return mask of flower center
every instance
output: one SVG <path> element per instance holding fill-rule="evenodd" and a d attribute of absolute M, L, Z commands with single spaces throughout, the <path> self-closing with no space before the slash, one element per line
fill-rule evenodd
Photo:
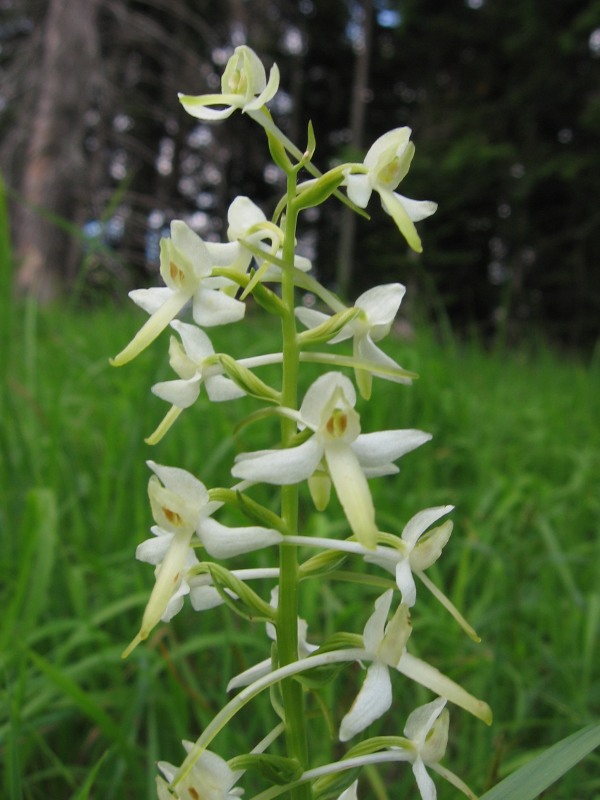
<path fill-rule="evenodd" d="M 401 160 L 397 155 L 394 158 L 380 169 L 377 176 L 379 182 L 393 189 L 399 183 L 402 171 L 402 165 Z"/>
<path fill-rule="evenodd" d="M 326 424 L 326 429 L 332 438 L 341 438 L 347 430 L 348 424 L 348 416 L 346 412 L 339 409 L 335 409 L 329 418 Z"/>
<path fill-rule="evenodd" d="M 180 514 L 167 507 L 163 506 L 162 510 L 167 520 L 173 525 L 180 528 L 183 524 L 183 519 Z"/>
<path fill-rule="evenodd" d="M 172 279 L 176 284 L 183 284 L 185 280 L 185 275 L 182 269 L 177 266 L 173 261 L 170 261 L 169 266 L 169 272 Z"/>
<path fill-rule="evenodd" d="M 245 95 L 247 90 L 248 84 L 246 75 L 243 70 L 235 70 L 232 75 L 230 79 L 230 88 L 234 94 L 240 94 Z"/>

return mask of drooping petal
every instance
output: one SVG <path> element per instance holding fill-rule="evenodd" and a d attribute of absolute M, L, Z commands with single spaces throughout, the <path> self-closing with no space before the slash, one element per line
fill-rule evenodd
<path fill-rule="evenodd" d="M 193 319 L 199 326 L 209 327 L 227 324 L 241 320 L 245 313 L 245 304 L 219 290 L 201 286 L 193 297 Z"/>
<path fill-rule="evenodd" d="M 397 459 L 420 446 L 432 438 L 431 434 L 415 429 L 379 431 L 360 435 L 351 445 L 363 469 L 370 469 L 385 465 Z"/>
<path fill-rule="evenodd" d="M 459 706 L 483 721 L 487 724 L 491 724 L 492 718 L 492 712 L 487 703 L 476 698 L 434 667 L 405 651 L 397 667 L 399 671 L 407 677 L 424 686 L 440 696 Z"/>
<path fill-rule="evenodd" d="M 149 314 L 152 315 L 172 296 L 173 290 L 167 287 L 155 287 L 147 289 L 138 289 L 130 291 L 128 295 L 133 302 Z"/>
<path fill-rule="evenodd" d="M 436 212 L 438 204 L 432 201 L 417 201 L 406 197 L 398 193 L 395 193 L 396 198 L 400 201 L 407 214 L 413 222 L 417 222 L 427 218 Z"/>
<path fill-rule="evenodd" d="M 433 781 L 427 772 L 425 765 L 419 756 L 412 764 L 412 770 L 416 780 L 421 796 L 422 800 L 436 800 L 437 796 L 435 785 Z"/>
<path fill-rule="evenodd" d="M 201 376 L 198 376 L 190 380 L 177 380 L 155 383 L 151 388 L 152 393 L 161 399 L 181 409 L 187 408 L 194 404 L 200 394 Z"/>
<path fill-rule="evenodd" d="M 397 585 L 401 593 L 402 602 L 410 607 L 414 606 L 416 599 L 416 587 L 411 568 L 410 562 L 408 558 L 403 558 L 397 562 L 395 573 Z"/>
<path fill-rule="evenodd" d="M 351 708 L 342 720 L 339 735 L 340 741 L 347 741 L 383 715 L 390 708 L 392 701 L 392 690 L 388 667 L 380 661 L 374 661 L 369 667 L 363 684 Z"/>
<path fill-rule="evenodd" d="M 187 113 L 196 118 L 205 121 L 215 121 L 222 120 L 229 117 L 235 111 L 236 107 L 227 104 L 225 96 L 220 94 L 197 96 L 186 95 L 179 93 L 178 97 L 181 104 Z M 209 107 L 213 104 L 226 106 L 221 109 L 216 109 Z"/>
<path fill-rule="evenodd" d="M 222 402 L 243 397 L 246 393 L 235 382 L 230 379 L 220 375 L 216 375 L 206 378 L 205 383 L 207 394 L 210 400 L 214 402 Z"/>
<path fill-rule="evenodd" d="M 325 458 L 333 484 L 348 521 L 353 532 L 361 544 L 368 549 L 374 549 L 376 545 L 378 529 L 375 519 L 375 511 L 371 494 L 365 475 L 360 465 L 359 461 L 350 444 L 340 440 L 335 440 L 325 444 Z"/>
<path fill-rule="evenodd" d="M 156 566 L 163 561 L 165 556 L 168 551 L 174 535 L 172 532 L 163 531 L 160 527 L 154 526 L 151 531 L 155 534 L 154 538 L 148 539 L 142 542 L 137 546 L 135 555 L 136 559 Z"/>
<path fill-rule="evenodd" d="M 189 300 L 189 295 L 182 292 L 171 292 L 169 297 L 152 315 L 123 350 L 111 360 L 112 365 L 121 366 L 127 363 L 137 356 L 152 343 L 169 324 Z"/>
<path fill-rule="evenodd" d="M 365 208 L 369 201 L 372 191 L 372 187 L 368 174 L 348 174 L 345 178 L 345 184 L 347 188 L 347 194 L 349 199 L 357 206 L 361 208 Z"/>
<path fill-rule="evenodd" d="M 206 518 L 200 523 L 198 534 L 206 550 L 213 558 L 224 559 L 263 548 L 267 546 L 280 543 L 283 538 L 281 534 L 274 530 L 258 526 L 231 528 L 225 526 L 211 518 Z"/>
<path fill-rule="evenodd" d="M 384 210 L 392 216 L 400 232 L 404 237 L 411 248 L 418 253 L 422 252 L 422 244 L 413 222 L 398 195 L 388 190 L 381 189 L 379 192 Z"/>
<path fill-rule="evenodd" d="M 234 477 L 259 482 L 263 482 L 276 485 L 289 485 L 297 483 L 310 477 L 317 467 L 323 455 L 323 445 L 313 436 L 297 447 L 280 450 L 268 450 L 239 455 L 231 472 Z"/>
<path fill-rule="evenodd" d="M 356 344 L 355 355 L 357 359 L 367 362 L 370 366 L 369 373 L 389 381 L 408 385 L 412 383 L 412 379 L 405 374 L 401 374 L 402 367 L 373 343 L 371 338 L 368 334 L 355 339 Z M 379 366 L 381 370 L 376 369 Z"/>

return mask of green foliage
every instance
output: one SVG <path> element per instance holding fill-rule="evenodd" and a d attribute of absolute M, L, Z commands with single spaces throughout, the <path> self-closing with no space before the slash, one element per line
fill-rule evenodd
<path fill-rule="evenodd" d="M 84 312 L 16 306 L 8 350 L 8 380 L 0 386 L 4 414 L 0 428 L 0 582 L 4 612 L 0 625 L 2 685 L 0 743 L 4 753 L 3 797 L 33 799 L 74 796 L 102 756 L 90 794 L 103 800 L 154 797 L 154 761 L 180 759 L 180 740 L 209 723 L 228 676 L 268 656 L 262 631 L 217 609 L 197 615 L 188 607 L 169 625 L 158 628 L 128 664 L 119 655 L 136 629 L 153 578 L 133 561 L 136 544 L 146 538 L 151 519 L 145 495 L 148 457 L 170 464 L 204 461 L 204 476 L 212 485 L 226 485 L 232 453 L 264 442 L 264 426 L 278 426 L 273 416 L 232 436 L 240 404 L 249 412 L 258 406 L 249 398 L 212 407 L 210 426 L 202 403 L 184 413 L 157 449 L 142 444 L 166 408 L 147 392 L 148 385 L 169 376 L 165 343 L 137 359 L 126 382 L 107 362 L 138 322 L 113 308 Z M 488 353 L 476 342 L 441 346 L 425 333 L 414 342 L 389 341 L 389 351 L 402 365 L 423 375 L 411 388 L 399 392 L 382 383 L 376 404 L 361 408 L 363 431 L 412 425 L 434 433 L 430 452 L 414 453 L 396 480 L 372 482 L 382 529 L 398 534 L 409 517 L 426 504 L 456 502 L 462 535 L 450 541 L 445 562 L 429 573 L 481 634 L 482 645 L 459 639 L 450 616 L 445 634 L 434 621 L 439 612 L 421 584 L 411 644 L 425 658 L 491 702 L 496 722 L 490 731 L 457 713 L 451 715 L 452 739 L 471 744 L 448 753 L 446 763 L 482 792 L 543 749 L 592 721 L 600 704 L 597 642 L 600 614 L 597 476 L 600 472 L 600 437 L 596 417 L 600 379 L 599 364 L 551 352 L 533 341 L 529 349 Z M 310 632 L 333 633 L 333 625 L 360 634 L 370 608 L 359 607 L 351 584 L 336 582 L 335 592 L 320 589 L 319 570 L 300 584 Z M 592 755 L 545 794 L 553 800 L 594 796 L 598 791 L 598 756 Z M 343 523 L 324 523 L 303 494 L 301 530 L 321 536 L 347 536 Z M 326 706 L 346 708 L 353 695 L 355 679 L 322 686 Z M 418 690 L 371 732 L 396 735 L 395 722 L 428 693 Z M 413 792 L 412 776 L 397 766 L 381 773 L 389 788 Z M 234 327 L 214 334 L 216 348 L 223 336 L 233 352 L 247 351 L 248 335 Z M 264 732 L 259 701 L 243 718 L 246 736 L 257 742 Z M 269 333 L 254 320 L 251 355 L 273 350 Z M 222 753 L 234 755 L 239 744 L 234 730 L 223 735 Z M 232 643 L 217 662 L 213 650 L 222 642 Z M 388 580 L 376 567 L 363 567 L 374 578 Z M 440 800 L 454 796 L 439 782 Z M 227 506 L 232 522 L 239 512 Z M 321 717 L 317 705 L 307 712 Z"/>

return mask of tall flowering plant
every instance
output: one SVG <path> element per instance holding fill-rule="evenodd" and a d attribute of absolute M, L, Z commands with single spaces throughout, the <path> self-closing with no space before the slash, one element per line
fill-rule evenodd
<path fill-rule="evenodd" d="M 277 128 L 266 106 L 278 91 L 279 73 L 275 65 L 269 75 L 251 48 L 237 47 L 224 70 L 221 94 L 179 97 L 186 111 L 202 120 L 220 120 L 240 109 L 263 128 L 274 163 L 285 173 L 286 189 L 270 220 L 248 197 L 236 197 L 229 208 L 227 242 L 206 243 L 181 220 L 171 223 L 171 236 L 160 241 L 160 270 L 165 287 L 131 292 L 131 297 L 150 317 L 133 339 L 112 361 L 118 367 L 134 358 L 168 328 L 172 331 L 168 355 L 176 378 L 154 385 L 153 392 L 171 406 L 148 442 L 157 444 L 204 389 L 211 402 L 227 402 L 247 394 L 263 404 L 249 421 L 278 417 L 280 437 L 259 451 L 240 453 L 231 466 L 232 486 L 209 488 L 186 469 L 149 462 L 148 494 L 154 523 L 151 538 L 138 545 L 136 557 L 155 566 L 155 581 L 137 633 L 123 654 L 127 655 L 148 637 L 159 621 L 168 622 L 187 601 L 199 612 L 224 603 L 254 623 L 266 624 L 265 651 L 271 639 L 271 657 L 229 680 L 229 690 L 236 692 L 193 742 L 183 742 L 186 753 L 179 766 L 159 761 L 156 780 L 158 800 L 222 800 L 243 794 L 244 773 L 255 766 L 276 777 L 254 800 L 286 796 L 296 800 L 351 800 L 360 794 L 360 767 L 397 762 L 410 763 L 422 800 L 436 798 L 434 772 L 470 798 L 475 796 L 459 777 L 442 764 L 449 733 L 449 703 L 490 723 L 490 707 L 411 651 L 411 616 L 417 600 L 417 577 L 474 640 L 477 635 L 425 572 L 440 556 L 452 532 L 451 505 L 421 509 L 408 520 L 400 535 L 381 530 L 369 481 L 398 472 L 397 459 L 431 439 L 428 433 L 415 429 L 363 430 L 359 407 L 371 397 L 374 379 L 409 385 L 413 377 L 378 346 L 390 330 L 406 289 L 399 283 L 374 287 L 348 306 L 311 276 L 311 263 L 296 253 L 297 227 L 304 211 L 335 197 L 358 210 L 366 207 L 374 191 L 412 250 L 423 249 L 414 223 L 434 213 L 435 203 L 408 199 L 396 191 L 415 154 L 408 127 L 387 132 L 372 145 L 362 163 L 343 163 L 322 174 L 312 162 L 316 142 L 310 125 L 307 148 L 302 152 Z M 299 604 L 299 582 L 333 578 L 365 587 L 362 630 L 340 632 L 311 644 Z M 340 743 L 350 742 L 339 760 L 323 765 L 305 713 L 307 697 L 324 673 L 333 675 L 353 662 L 361 665 L 365 673 L 349 708 L 331 710 Z M 248 297 L 280 321 L 281 351 L 243 358 L 215 350 L 206 331 L 216 325 L 243 324 Z M 273 726 L 246 754 L 218 754 L 210 750 L 214 737 L 263 691 L 272 688 Z M 368 737 L 368 726 L 388 712 L 393 702 L 393 672 L 421 686 L 433 695 L 431 701 L 412 710 L 396 735 Z M 333 490 L 345 516 L 341 538 L 307 537 L 299 527 L 299 499 L 307 491 L 318 512 L 325 513 Z M 264 548 L 273 551 L 272 567 L 227 569 L 227 559 Z M 248 525 L 232 529 L 219 521 L 221 509 L 232 504 L 246 516 Z M 280 498 L 276 513 L 252 496 L 258 484 L 271 485 Z M 323 365 L 323 373 L 305 389 L 300 368 L 306 362 Z M 297 290 L 314 293 L 324 311 L 297 306 Z M 280 366 L 280 379 L 275 386 L 259 377 L 261 366 Z M 259 577 L 273 584 L 270 598 L 261 597 L 251 585 Z M 339 351 L 336 344 L 352 339 L 351 355 Z M 176 318 L 190 304 L 192 323 Z M 300 557 L 307 547 L 317 552 L 304 561 Z M 374 584 L 384 591 L 373 599 Z M 343 558 L 348 569 L 336 569 Z"/>

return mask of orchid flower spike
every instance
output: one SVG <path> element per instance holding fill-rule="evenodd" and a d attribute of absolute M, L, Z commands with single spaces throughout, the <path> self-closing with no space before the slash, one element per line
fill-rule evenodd
<path fill-rule="evenodd" d="M 401 127 L 388 132 L 376 140 L 368 151 L 364 160 L 365 173 L 352 173 L 348 168 L 345 178 L 348 196 L 358 207 L 366 208 L 373 190 L 379 194 L 384 210 L 392 216 L 398 228 L 412 249 L 417 252 L 422 252 L 421 241 L 413 223 L 431 215 L 437 210 L 437 204 L 430 201 L 414 201 L 394 191 L 408 172 L 415 150 L 414 144 L 410 141 L 411 129 L 407 127 Z"/>
<path fill-rule="evenodd" d="M 208 491 L 202 482 L 185 470 L 161 465 L 148 461 L 148 465 L 155 474 L 149 481 L 148 492 L 152 512 L 157 525 L 151 529 L 155 538 L 141 542 L 136 551 L 136 558 L 156 565 L 156 581 L 144 612 L 139 632 L 124 652 L 123 657 L 127 657 L 138 644 L 147 638 L 151 631 L 160 620 L 168 621 L 181 609 L 184 596 L 190 592 L 189 572 L 198 562 L 194 552 L 194 546 L 204 546 L 208 553 L 215 558 L 226 558 L 255 550 L 279 542 L 282 536 L 278 532 L 257 526 L 230 529 L 210 517 L 223 503 L 210 500 Z"/>
<path fill-rule="evenodd" d="M 375 287 L 366 291 L 357 298 L 354 307 L 360 309 L 360 314 L 328 342 L 333 344 L 353 338 L 353 358 L 373 365 L 372 370 L 355 369 L 355 375 L 360 394 L 366 399 L 370 398 L 373 375 L 400 383 L 410 383 L 410 379 L 385 372 L 377 372 L 377 365 L 390 369 L 402 369 L 399 365 L 374 344 L 385 337 L 389 332 L 405 293 L 405 288 L 400 282 Z M 309 330 L 327 321 L 330 316 L 317 310 L 304 307 L 299 307 L 294 310 L 297 317 Z"/>
<path fill-rule="evenodd" d="M 221 93 L 193 96 L 179 94 L 179 99 L 185 110 L 192 116 L 205 121 L 221 120 L 227 118 L 237 109 L 246 112 L 257 111 L 273 98 L 279 87 L 279 70 L 275 63 L 271 69 L 268 82 L 267 82 L 265 69 L 255 52 L 245 44 L 235 48 L 233 55 L 229 58 L 221 80 Z M 223 106 L 223 108 L 215 108 L 211 106 Z"/>
<path fill-rule="evenodd" d="M 159 761 L 157 765 L 165 777 L 166 781 L 159 775 L 156 780 L 158 800 L 189 800 L 193 798 L 205 800 L 233 800 L 239 798 L 243 793 L 242 788 L 234 788 L 239 775 L 231 769 L 225 760 L 210 750 L 205 750 L 198 758 L 188 773 L 177 784 L 173 789 L 169 786 L 174 780 L 179 768 L 167 762 Z M 191 751 L 193 744 L 184 740 L 183 744 L 187 752 Z"/>
<path fill-rule="evenodd" d="M 151 315 L 129 344 L 110 362 L 117 367 L 132 360 L 157 338 L 188 302 L 192 301 L 193 318 L 197 324 L 206 327 L 232 323 L 243 318 L 246 305 L 219 290 L 231 284 L 224 278 L 211 278 L 212 266 L 226 266 L 230 260 L 230 251 L 227 244 L 205 243 L 184 221 L 176 220 L 171 223 L 171 237 L 160 239 L 160 273 L 167 287 L 136 290 L 128 293 L 132 300 Z"/>
<path fill-rule="evenodd" d="M 353 533 L 365 548 L 375 549 L 378 529 L 375 520 L 375 510 L 366 478 L 396 473 L 398 469 L 392 462 L 405 453 L 430 439 L 430 435 L 419 431 L 397 430 L 360 434 L 360 418 L 354 407 L 356 403 L 356 393 L 350 380 L 340 373 L 330 372 L 318 378 L 307 391 L 299 412 L 286 410 L 287 415 L 297 420 L 299 428 L 313 431 L 313 435 L 296 447 L 280 450 L 263 450 L 239 455 L 232 470 L 235 477 L 255 482 L 264 482 L 276 485 L 289 485 L 308 479 L 317 507 L 324 508 L 327 504 L 329 480 L 333 483 Z"/>

